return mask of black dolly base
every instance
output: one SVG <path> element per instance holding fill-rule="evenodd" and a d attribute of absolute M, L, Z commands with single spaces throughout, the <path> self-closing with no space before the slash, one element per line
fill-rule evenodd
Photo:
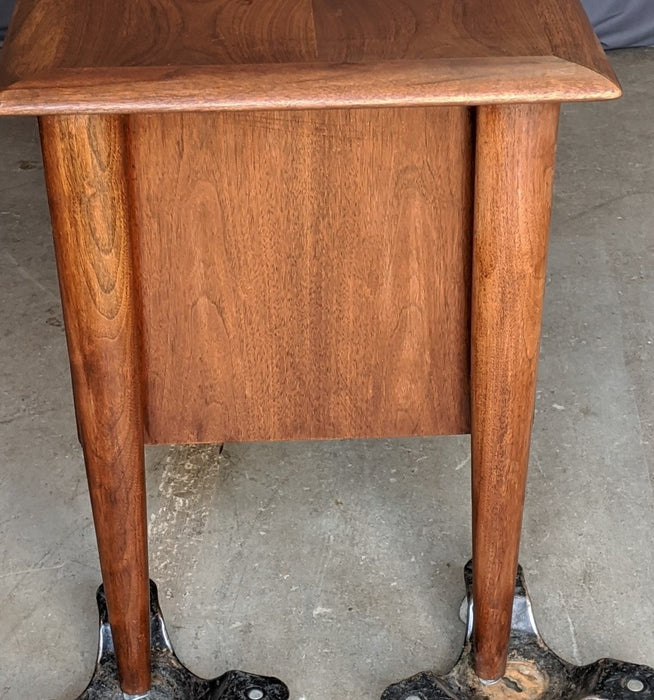
<path fill-rule="evenodd" d="M 588 666 L 575 666 L 563 660 L 551 651 L 542 640 L 534 621 L 531 602 L 526 590 L 523 570 L 518 568 L 507 669 L 503 678 L 491 685 L 482 684 L 473 669 L 472 640 L 472 566 L 470 562 L 465 568 L 468 610 L 466 639 L 461 656 L 452 670 L 443 676 L 438 676 L 431 672 L 422 673 L 390 686 L 382 695 L 382 700 L 654 700 L 654 668 L 604 658 Z"/>
<path fill-rule="evenodd" d="M 148 694 L 133 696 L 124 695 L 119 686 L 117 669 L 103 586 L 98 589 L 97 598 L 100 617 L 99 649 L 95 671 L 90 683 L 78 700 L 165 700 L 289 700 L 288 688 L 276 678 L 264 677 L 238 671 L 228 671 L 216 679 L 208 680 L 197 677 L 184 667 L 175 654 L 169 638 L 159 604 L 156 585 L 150 581 L 152 687 Z"/>

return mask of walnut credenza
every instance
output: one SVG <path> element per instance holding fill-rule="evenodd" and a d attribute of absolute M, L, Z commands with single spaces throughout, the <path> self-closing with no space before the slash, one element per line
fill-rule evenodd
<path fill-rule="evenodd" d="M 150 686 L 149 601 L 143 444 L 429 435 L 472 433 L 475 670 L 481 679 L 494 680 L 503 674 L 509 637 L 534 397 L 557 125 L 560 102 L 616 98 L 621 91 L 577 0 L 268 0 L 85 2 L 78 0 L 19 0 L 0 62 L 0 113 L 39 116 L 80 439 L 83 445 L 104 583 L 122 690 L 136 697 Z"/>

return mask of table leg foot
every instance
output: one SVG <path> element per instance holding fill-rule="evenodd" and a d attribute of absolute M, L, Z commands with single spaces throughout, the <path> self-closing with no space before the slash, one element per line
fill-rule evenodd
<path fill-rule="evenodd" d="M 78 700 L 169 700 L 288 700 L 289 693 L 287 688 L 279 679 L 254 675 L 240 671 L 229 671 L 217 678 L 208 680 L 197 677 L 184 666 L 177 657 L 170 641 L 159 604 L 156 585 L 150 581 L 150 613 L 152 685 L 148 694 L 134 696 L 124 695 L 120 688 L 117 666 L 103 585 L 99 587 L 97 597 L 100 619 L 98 657 L 94 674 L 88 686 Z"/>
<path fill-rule="evenodd" d="M 421 673 L 388 687 L 382 696 L 382 700 L 624 700 L 654 700 L 654 668 L 604 658 L 586 666 L 576 666 L 565 661 L 548 648 L 541 637 L 534 621 L 531 601 L 527 592 L 522 568 L 518 567 L 513 609 L 507 668 L 503 677 L 494 684 L 484 684 L 474 672 L 472 635 L 473 624 L 472 583 L 473 574 L 470 562 L 465 568 L 468 610 L 466 639 L 461 656 L 450 672 L 441 676 L 428 672 Z"/>

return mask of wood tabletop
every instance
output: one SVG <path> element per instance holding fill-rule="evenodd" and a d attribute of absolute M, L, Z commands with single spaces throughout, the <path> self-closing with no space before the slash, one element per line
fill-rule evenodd
<path fill-rule="evenodd" d="M 0 114 L 19 113 L 117 112 L 393 105 L 461 104 L 608 99 L 620 96 L 619 86 L 578 0 L 94 0 L 18 0 L 6 43 L 0 54 Z"/>

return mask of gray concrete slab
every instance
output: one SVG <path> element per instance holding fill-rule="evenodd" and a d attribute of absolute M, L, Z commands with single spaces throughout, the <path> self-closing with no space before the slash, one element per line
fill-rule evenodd
<path fill-rule="evenodd" d="M 463 593 L 462 568 L 470 553 L 469 448 L 467 437 L 431 439 L 228 445 L 221 455 L 215 447 L 158 448 L 147 452 L 152 575 L 159 583 L 164 610 L 179 655 L 197 674 L 214 675 L 232 666 L 281 676 L 290 686 L 292 700 L 376 699 L 388 683 L 428 667 L 446 670 L 458 653 L 463 633 L 457 610 Z M 563 107 L 539 386 L 521 560 L 526 570 L 541 627 L 552 648 L 573 661 L 588 662 L 604 654 L 654 665 L 654 607 L 651 594 L 654 522 L 651 479 L 654 466 L 654 50 L 613 53 L 612 59 L 626 90 L 618 103 Z M 100 579 L 80 450 L 77 443 L 36 127 L 31 119 L 1 119 L 0 124 L 0 616 L 0 696 L 9 700 L 70 698 L 83 689 L 93 668 L 96 640 L 95 589 Z"/>

